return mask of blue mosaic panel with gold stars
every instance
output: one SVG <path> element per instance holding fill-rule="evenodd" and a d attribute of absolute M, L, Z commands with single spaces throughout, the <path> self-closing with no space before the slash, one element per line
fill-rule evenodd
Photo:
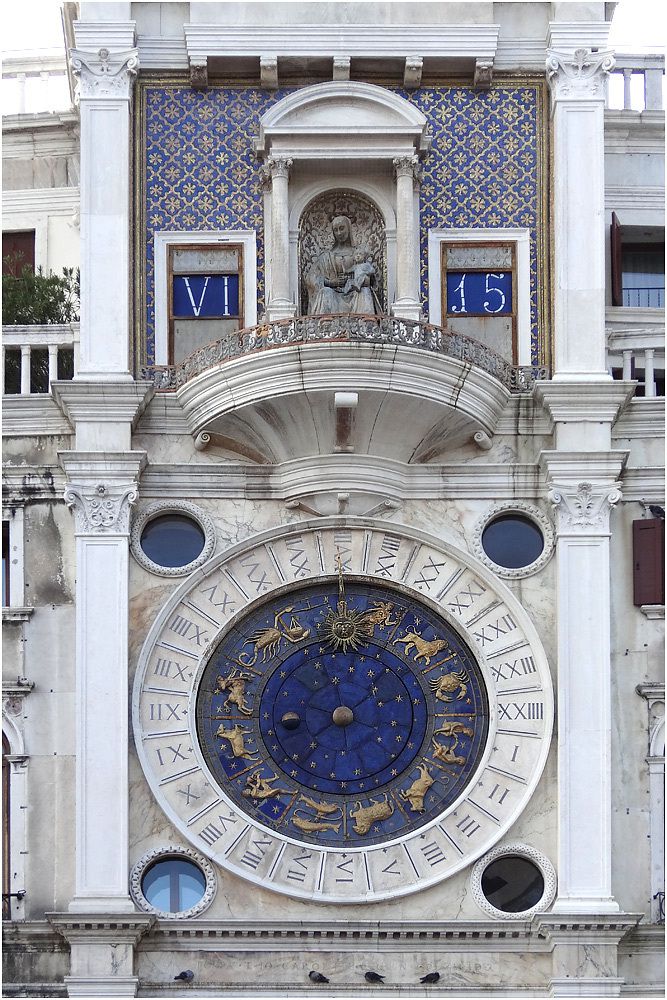
<path fill-rule="evenodd" d="M 138 208 L 141 230 L 137 245 L 144 277 L 140 306 L 142 326 L 141 362 L 154 364 L 154 280 L 153 235 L 160 230 L 202 231 L 254 229 L 257 233 L 257 280 L 258 316 L 264 309 L 264 265 L 263 204 L 259 164 L 254 151 L 260 117 L 290 90 L 271 93 L 255 87 L 212 87 L 204 92 L 194 91 L 187 85 L 141 81 L 138 101 L 141 137 L 139 161 Z M 424 308 L 428 313 L 427 250 L 429 228 L 528 228 L 530 232 L 531 339 L 533 363 L 538 364 L 546 350 L 539 342 L 540 325 L 546 312 L 543 296 L 546 276 L 543 151 L 546 128 L 541 84 L 498 82 L 488 91 L 453 85 L 421 88 L 414 93 L 391 88 L 422 111 L 428 120 L 433 146 L 423 162 L 424 173 L 420 196 L 421 224 L 421 283 Z"/>
<path fill-rule="evenodd" d="M 346 578 L 344 590 L 332 580 L 283 594 L 259 606 L 224 636 L 203 673 L 197 696 L 197 729 L 201 749 L 215 781 L 240 809 L 270 829 L 302 841 L 334 846 L 364 846 L 402 836 L 431 822 L 454 803 L 473 776 L 484 751 L 489 727 L 488 698 L 478 665 L 460 636 L 436 613 L 402 592 Z"/>

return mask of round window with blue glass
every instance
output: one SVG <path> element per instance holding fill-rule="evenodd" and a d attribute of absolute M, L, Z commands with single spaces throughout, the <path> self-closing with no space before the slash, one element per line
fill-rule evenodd
<path fill-rule="evenodd" d="M 196 709 L 198 737 L 207 765 L 222 790 L 243 812 L 278 834 L 322 846 L 357 848 L 399 838 L 431 823 L 459 798 L 480 765 L 489 730 L 489 703 L 478 662 L 456 630 L 427 604 L 396 588 L 343 577 L 275 595 L 259 604 L 225 634 L 206 664 L 199 686 Z"/>

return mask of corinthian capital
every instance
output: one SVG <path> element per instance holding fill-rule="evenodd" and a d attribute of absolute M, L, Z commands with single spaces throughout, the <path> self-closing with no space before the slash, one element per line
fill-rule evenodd
<path fill-rule="evenodd" d="M 267 176 L 272 179 L 278 177 L 288 178 L 290 169 L 293 163 L 291 158 L 283 156 L 271 156 L 267 158 L 265 165 L 265 171 Z"/>
<path fill-rule="evenodd" d="M 130 507 L 136 501 L 138 494 L 138 485 L 136 481 L 122 483 L 113 482 L 109 483 L 72 484 L 67 487 L 64 494 L 65 501 L 74 514 L 77 534 L 129 534 L 129 523 Z"/>
<path fill-rule="evenodd" d="M 595 485 L 588 482 L 581 482 L 575 486 L 571 484 L 560 486 L 555 484 L 547 496 L 557 512 L 559 534 L 608 534 L 610 514 L 622 495 L 617 485 Z"/>
<path fill-rule="evenodd" d="M 615 62 L 613 53 L 609 50 L 595 52 L 585 48 L 578 48 L 573 53 L 554 50 L 548 50 L 546 64 L 547 76 L 554 100 L 603 99 L 605 94 L 605 82 L 607 74 L 614 68 Z"/>
<path fill-rule="evenodd" d="M 410 177 L 415 181 L 419 181 L 421 177 L 421 170 L 418 157 L 415 155 L 405 155 L 393 159 L 393 165 L 396 178 L 403 177 Z"/>
<path fill-rule="evenodd" d="M 78 98 L 101 98 L 130 99 L 134 80 L 138 71 L 139 62 L 137 48 L 119 51 L 101 48 L 95 52 L 91 52 L 75 49 L 71 50 L 70 64 L 73 72 L 78 79 Z"/>

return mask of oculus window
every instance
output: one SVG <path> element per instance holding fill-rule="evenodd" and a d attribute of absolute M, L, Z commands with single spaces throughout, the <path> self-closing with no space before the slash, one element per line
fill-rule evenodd
<path fill-rule="evenodd" d="M 144 897 L 153 908 L 162 912 L 177 913 L 192 909 L 203 899 L 207 886 L 206 876 L 196 864 L 184 858 L 170 858 L 157 861 L 147 869 L 141 881 L 141 887 Z"/>
<path fill-rule="evenodd" d="M 152 519 L 145 526 L 141 534 L 140 544 L 145 555 L 153 562 L 160 566 L 173 568 L 185 566 L 195 561 L 205 547 L 205 534 L 200 525 L 191 518 L 176 512 L 168 512 Z"/>
<path fill-rule="evenodd" d="M 522 514 L 510 512 L 495 518 L 487 525 L 482 534 L 482 548 L 489 559 L 497 565 L 507 569 L 517 569 L 529 566 L 539 558 L 544 549 L 544 538 L 538 525 L 531 519 Z"/>

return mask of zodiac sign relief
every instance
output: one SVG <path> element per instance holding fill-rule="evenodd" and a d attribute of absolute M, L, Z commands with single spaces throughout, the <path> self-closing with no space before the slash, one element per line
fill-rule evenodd
<path fill-rule="evenodd" d="M 252 675 L 244 673 L 234 668 L 224 677 L 219 674 L 216 680 L 217 689 L 221 692 L 230 691 L 223 704 L 224 710 L 231 710 L 231 705 L 236 705 L 238 709 L 243 715 L 252 716 L 252 711 L 246 703 L 245 686 L 247 682 L 253 680 Z"/>
<path fill-rule="evenodd" d="M 456 749 L 459 743 L 459 736 L 473 737 L 474 730 L 460 722 L 447 722 L 440 728 L 434 731 L 432 742 L 433 746 L 433 758 L 448 764 L 455 764 L 464 765 L 466 762 L 466 758 L 455 753 Z M 434 738 L 438 735 L 442 735 L 448 737 L 453 737 L 453 741 L 448 747 L 441 744 Z"/>
<path fill-rule="evenodd" d="M 342 815 L 335 822 L 331 818 L 333 813 L 342 813 L 341 806 L 323 801 L 318 802 L 302 794 L 298 801 L 303 802 L 314 812 L 310 814 L 306 813 L 304 809 L 299 808 L 294 810 L 292 821 L 295 826 L 304 832 L 310 833 L 331 830 L 338 834 L 342 821 Z M 297 812 L 304 813 L 304 817 L 297 815 Z M 327 816 L 331 817 L 328 821 L 323 818 Z"/>
<path fill-rule="evenodd" d="M 241 794 L 245 797 L 249 797 L 256 801 L 264 800 L 282 795 L 291 795 L 290 790 L 273 787 L 273 782 L 277 781 L 278 777 L 274 775 L 268 778 L 264 778 L 257 772 L 248 776 L 246 780 L 246 787 Z"/>
<path fill-rule="evenodd" d="M 370 638 L 374 633 L 375 625 L 385 628 L 394 626 L 398 624 L 398 620 L 394 621 L 391 620 L 391 614 L 393 610 L 393 603 L 384 601 L 374 600 L 371 603 L 372 606 L 361 613 L 361 620 Z"/>
<path fill-rule="evenodd" d="M 412 811 L 417 812 L 424 812 L 424 798 L 429 788 L 433 785 L 434 781 L 429 772 L 425 764 L 422 763 L 418 765 L 419 775 L 407 789 L 403 790 L 399 790 L 399 795 L 402 800 L 409 802 Z"/>
<path fill-rule="evenodd" d="M 450 702 L 456 699 L 465 697 L 467 690 L 467 683 L 471 680 L 464 669 L 463 671 L 453 671 L 438 678 L 429 680 L 430 687 L 434 691 L 436 699 L 445 702 Z"/>
<path fill-rule="evenodd" d="M 261 662 L 266 662 L 267 658 L 274 655 L 278 652 L 283 638 L 294 644 L 309 636 L 310 630 L 302 627 L 296 618 L 292 616 L 289 627 L 282 620 L 283 615 L 287 615 L 293 611 L 293 607 L 288 607 L 274 615 L 274 627 L 255 631 L 244 641 L 243 646 L 250 643 L 254 645 L 254 653 L 252 659 L 247 661 L 241 658 L 248 654 L 239 653 L 239 660 L 247 666 L 253 666 L 256 662 L 259 654 L 262 654 Z"/>
<path fill-rule="evenodd" d="M 425 640 L 419 634 L 414 631 L 408 631 L 404 636 L 395 640 L 394 644 L 404 643 L 405 647 L 404 651 L 406 655 L 413 649 L 417 651 L 414 657 L 415 664 L 418 660 L 423 659 L 426 666 L 430 666 L 431 658 L 435 656 L 442 650 L 447 648 L 449 644 L 447 640 L 436 637 L 431 640 Z M 443 660 L 443 662 L 454 658 L 456 654 L 452 653 Z"/>
<path fill-rule="evenodd" d="M 241 758 L 253 761 L 257 761 L 258 755 L 257 751 L 250 751 L 245 747 L 244 740 L 246 736 L 251 735 L 251 731 L 237 724 L 232 729 L 226 730 L 223 723 L 218 729 L 215 735 L 219 738 L 227 740 L 235 758 Z"/>
<path fill-rule="evenodd" d="M 371 798 L 371 805 L 362 808 L 361 801 L 355 802 L 356 810 L 350 810 L 349 817 L 355 821 L 353 828 L 357 834 L 363 835 L 367 833 L 373 823 L 382 821 L 390 817 L 394 811 L 394 807 L 393 803 L 389 801 L 386 792 L 383 800 L 378 800 Z"/>

